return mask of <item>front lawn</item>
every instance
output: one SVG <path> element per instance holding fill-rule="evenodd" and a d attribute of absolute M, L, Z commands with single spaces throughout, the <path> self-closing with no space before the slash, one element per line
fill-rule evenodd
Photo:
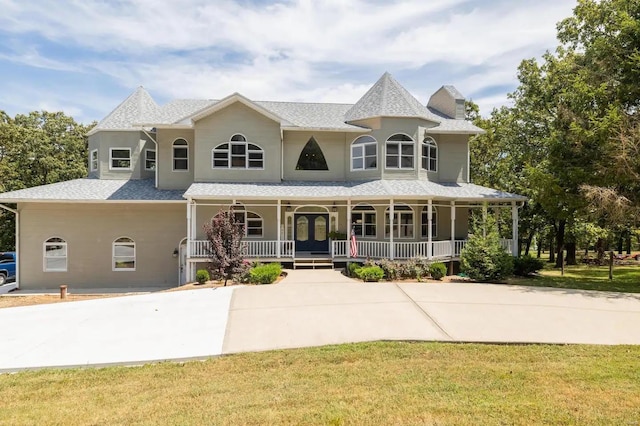
<path fill-rule="evenodd" d="M 635 424 L 640 418 L 640 346 L 618 346 L 479 345 L 467 344 L 380 342 L 227 356 L 202 362 L 77 370 L 51 370 L 0 375 L 0 424 L 411 424 Z"/>

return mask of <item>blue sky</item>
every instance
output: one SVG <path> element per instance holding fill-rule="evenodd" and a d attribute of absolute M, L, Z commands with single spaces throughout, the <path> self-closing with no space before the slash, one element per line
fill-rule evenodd
<path fill-rule="evenodd" d="M 509 103 L 506 95 L 517 86 L 516 69 L 522 59 L 536 57 L 556 47 L 556 22 L 571 15 L 576 0 L 388 0 L 290 0 L 274 1 L 252 0 L 0 0 L 0 109 L 11 115 L 37 110 L 61 110 L 82 122 L 102 119 L 138 86 L 143 85 L 159 104 L 175 98 L 221 98 L 237 91 L 252 99 L 321 102 L 355 102 L 387 70 L 423 103 L 443 84 L 451 84 L 479 104 L 485 116 L 492 108 Z"/>

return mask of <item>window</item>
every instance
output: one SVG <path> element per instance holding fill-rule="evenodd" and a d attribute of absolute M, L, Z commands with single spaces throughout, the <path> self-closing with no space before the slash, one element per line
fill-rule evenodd
<path fill-rule="evenodd" d="M 352 166 L 352 170 L 358 170 L 377 169 L 377 142 L 372 136 L 360 136 L 352 144 L 351 148 Z"/>
<path fill-rule="evenodd" d="M 394 217 L 395 215 L 393 234 L 394 238 L 405 239 L 413 238 L 414 232 L 414 216 L 413 211 L 408 205 L 394 205 Z M 385 238 L 390 238 L 390 209 L 387 208 L 385 216 Z"/>
<path fill-rule="evenodd" d="M 120 237 L 113 242 L 112 265 L 114 271 L 135 271 L 136 267 L 136 252 L 135 243 L 131 238 L 125 237 Z"/>
<path fill-rule="evenodd" d="M 213 149 L 212 156 L 212 168 L 229 168 L 252 169 L 263 169 L 264 165 L 264 151 L 257 145 L 248 142 L 243 135 L 237 134 L 232 137 L 228 143 L 224 143 L 217 146 Z"/>
<path fill-rule="evenodd" d="M 261 238 L 263 235 L 263 221 L 262 217 L 254 212 L 246 211 L 243 205 L 237 204 L 232 207 L 233 212 L 236 222 L 242 224 L 245 236 L 248 237 Z"/>
<path fill-rule="evenodd" d="M 150 171 L 154 171 L 156 168 L 156 150 L 146 149 L 145 152 L 145 170 Z"/>
<path fill-rule="evenodd" d="M 94 172 L 98 170 L 98 151 L 99 150 L 95 149 L 91 151 L 90 160 L 90 171 Z"/>
<path fill-rule="evenodd" d="M 376 212 L 373 206 L 367 205 L 358 205 L 352 209 L 352 214 L 351 216 L 353 229 L 357 237 L 368 237 L 375 238 L 377 234 L 376 225 Z"/>
<path fill-rule="evenodd" d="M 433 171 L 437 171 L 437 145 L 434 139 L 430 137 L 425 137 L 422 143 L 422 162 L 421 166 L 424 170 Z"/>
<path fill-rule="evenodd" d="M 110 148 L 110 170 L 131 170 L 131 148 Z"/>
<path fill-rule="evenodd" d="M 188 144 L 186 140 L 182 139 L 177 139 L 173 144 L 173 171 L 188 171 L 189 167 L 188 154 Z"/>
<path fill-rule="evenodd" d="M 57 237 L 47 239 L 44 244 L 43 257 L 44 271 L 47 272 L 55 271 L 59 272 L 63 272 L 67 271 L 67 244 L 65 240 Z"/>
<path fill-rule="evenodd" d="M 329 170 L 322 150 L 316 140 L 312 137 L 307 143 L 301 152 L 296 166 L 296 170 L 309 170 L 324 171 Z"/>
<path fill-rule="evenodd" d="M 428 206 L 426 206 L 422 209 L 421 218 L 421 236 L 427 239 L 428 235 Z M 432 206 L 432 237 L 437 237 L 437 209 Z"/>
<path fill-rule="evenodd" d="M 414 169 L 414 140 L 405 134 L 395 134 L 388 139 L 386 143 L 386 168 L 409 169 Z"/>

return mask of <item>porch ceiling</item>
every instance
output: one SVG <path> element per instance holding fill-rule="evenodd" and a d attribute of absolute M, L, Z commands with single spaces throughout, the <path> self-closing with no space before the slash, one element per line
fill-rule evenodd
<path fill-rule="evenodd" d="M 371 180 L 373 181 L 339 182 L 295 181 L 263 183 L 193 183 L 184 194 L 184 198 L 207 199 L 217 199 L 222 197 L 238 199 L 304 199 L 308 200 L 385 199 L 396 198 L 415 199 L 434 198 L 448 200 L 483 201 L 525 201 L 526 197 L 468 183 L 438 183 L 421 180 Z"/>

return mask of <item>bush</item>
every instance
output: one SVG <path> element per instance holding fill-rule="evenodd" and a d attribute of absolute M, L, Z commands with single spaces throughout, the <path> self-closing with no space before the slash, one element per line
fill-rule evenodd
<path fill-rule="evenodd" d="M 359 278 L 366 282 L 378 282 L 384 277 L 384 273 L 383 269 L 378 266 L 367 266 L 357 269 L 357 273 Z"/>
<path fill-rule="evenodd" d="M 280 275 L 282 271 L 282 266 L 278 263 L 271 263 L 267 264 L 262 264 L 255 266 L 251 269 L 249 273 L 250 277 L 250 282 L 256 284 L 270 284 L 274 282 Z"/>
<path fill-rule="evenodd" d="M 208 281 L 210 280 L 210 275 L 208 271 L 203 269 L 196 271 L 196 277 L 195 277 L 198 284 L 203 284 Z"/>
<path fill-rule="evenodd" d="M 466 246 L 462 251 L 461 256 L 461 269 L 467 276 L 473 280 L 483 282 L 490 282 L 501 281 L 513 274 L 513 258 L 502 248 L 493 215 L 487 215 L 486 220 L 483 222 L 476 220 L 472 221 L 471 233 Z"/>
<path fill-rule="evenodd" d="M 429 267 L 429 273 L 432 278 L 436 280 L 440 280 L 446 275 L 447 269 L 445 264 L 440 262 L 432 263 Z"/>
<path fill-rule="evenodd" d="M 355 262 L 349 262 L 347 268 L 347 272 L 349 277 L 358 277 L 357 271 L 362 267 L 359 263 Z"/>
<path fill-rule="evenodd" d="M 365 262 L 365 267 L 376 266 L 382 269 L 384 278 L 391 281 L 396 280 L 400 277 L 400 268 L 398 263 L 387 259 L 381 259 L 374 261 L 369 261 Z"/>
<path fill-rule="evenodd" d="M 514 259 L 514 271 L 515 275 L 522 276 L 526 276 L 531 274 L 543 268 L 545 262 L 540 259 L 529 256 L 531 255 L 526 255 Z"/>

